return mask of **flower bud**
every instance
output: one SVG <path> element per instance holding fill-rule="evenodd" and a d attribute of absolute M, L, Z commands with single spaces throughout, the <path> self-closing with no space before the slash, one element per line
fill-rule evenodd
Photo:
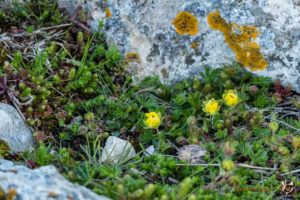
<path fill-rule="evenodd" d="M 224 124 L 227 128 L 228 127 L 231 125 L 231 121 L 228 119 L 226 119 Z"/>
<path fill-rule="evenodd" d="M 300 137 L 294 137 L 292 143 L 293 147 L 296 149 L 300 149 Z"/>
<path fill-rule="evenodd" d="M 280 167 L 280 171 L 283 173 L 287 173 L 289 170 L 289 169 L 288 165 L 282 164 Z"/>
<path fill-rule="evenodd" d="M 217 129 L 222 129 L 223 127 L 223 123 L 221 121 L 217 121 L 219 122 L 216 122 L 216 125 Z"/>
<path fill-rule="evenodd" d="M 191 126 L 195 125 L 197 120 L 195 116 L 191 116 L 189 117 L 188 117 L 187 121 L 189 125 L 190 126 Z"/>
<path fill-rule="evenodd" d="M 33 112 L 33 108 L 32 107 L 28 107 L 26 110 L 27 114 L 31 115 Z"/>
<path fill-rule="evenodd" d="M 253 119 L 252 118 L 249 122 L 250 126 L 254 126 L 255 124 L 255 120 Z"/>
<path fill-rule="evenodd" d="M 188 140 L 190 144 L 197 144 L 199 142 L 197 138 L 195 137 L 190 137 Z"/>
<path fill-rule="evenodd" d="M 200 91 L 201 89 L 201 83 L 199 79 L 198 78 L 194 78 L 193 81 L 193 90 L 196 91 Z"/>
<path fill-rule="evenodd" d="M 234 167 L 234 162 L 232 160 L 226 159 L 224 160 L 223 160 L 222 164 L 221 164 L 223 169 L 226 171 L 231 171 Z"/>
<path fill-rule="evenodd" d="M 293 136 L 287 136 L 286 139 L 287 142 L 291 144 L 293 141 Z"/>
<path fill-rule="evenodd" d="M 209 84 L 209 83 L 205 85 L 203 89 L 202 93 L 207 94 L 210 92 L 212 87 L 211 84 Z"/>
<path fill-rule="evenodd" d="M 124 186 L 121 184 L 120 183 L 117 187 L 117 192 L 120 197 L 123 197 L 124 195 Z"/>
<path fill-rule="evenodd" d="M 166 196 L 165 194 L 161 196 L 161 200 L 168 200 L 167 194 Z"/>
<path fill-rule="evenodd" d="M 285 156 L 289 154 L 289 149 L 283 146 L 280 146 L 277 151 L 278 151 L 278 152 L 281 156 Z"/>
<path fill-rule="evenodd" d="M 228 89 L 232 87 L 232 81 L 231 80 L 227 80 L 224 85 L 225 88 Z"/>
<path fill-rule="evenodd" d="M 269 129 L 273 132 L 271 133 L 275 133 L 278 129 L 278 123 L 274 121 L 273 121 L 269 123 Z"/>
<path fill-rule="evenodd" d="M 89 121 L 93 121 L 95 118 L 95 114 L 91 112 L 89 112 L 84 115 L 85 120 Z"/>
<path fill-rule="evenodd" d="M 143 196 L 144 192 L 142 189 L 139 189 L 134 192 L 132 193 L 129 193 L 129 198 L 132 199 L 139 199 Z"/>
<path fill-rule="evenodd" d="M 228 75 L 224 72 L 221 72 L 220 75 L 221 79 L 224 80 L 228 79 Z"/>
<path fill-rule="evenodd" d="M 26 87 L 25 83 L 21 82 L 20 84 L 19 82 L 19 88 L 22 90 L 24 90 Z"/>
<path fill-rule="evenodd" d="M 76 174 L 72 171 L 69 171 L 68 174 L 68 176 L 71 180 L 76 178 Z"/>
<path fill-rule="evenodd" d="M 253 94 L 257 93 L 259 89 L 258 88 L 256 85 L 251 85 L 249 89 L 250 93 Z"/>
<path fill-rule="evenodd" d="M 230 186 L 235 186 L 239 185 L 239 181 L 238 176 L 231 176 L 227 182 Z"/>
<path fill-rule="evenodd" d="M 145 196 L 148 198 L 152 195 L 155 189 L 155 185 L 154 184 L 150 184 L 146 186 L 144 190 Z"/>
<path fill-rule="evenodd" d="M 187 199 L 190 200 L 197 200 L 196 196 L 197 195 L 193 194 Z"/>
<path fill-rule="evenodd" d="M 234 143 L 231 141 L 227 141 L 223 146 L 223 150 L 226 155 L 229 156 L 233 155 L 235 151 Z"/>
<path fill-rule="evenodd" d="M 298 99 L 294 102 L 294 106 L 299 109 L 300 109 L 300 98 Z"/>

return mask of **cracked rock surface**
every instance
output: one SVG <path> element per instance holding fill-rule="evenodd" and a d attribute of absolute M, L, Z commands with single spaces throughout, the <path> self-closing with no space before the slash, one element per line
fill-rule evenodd
<path fill-rule="evenodd" d="M 10 105 L 6 104 L 0 103 L 0 140 L 3 140 L 7 142 L 11 150 L 15 152 L 23 151 L 28 150 L 33 150 L 33 137 L 31 132 L 24 122 L 19 114 L 15 108 Z"/>
<path fill-rule="evenodd" d="M 10 190 L 16 190 L 16 195 L 15 199 L 22 200 L 49 200 L 47 199 L 65 200 L 69 199 L 76 200 L 110 200 L 108 197 L 100 196 L 94 193 L 82 186 L 76 185 L 69 182 L 61 175 L 58 173 L 57 169 L 53 166 L 46 166 L 35 169 L 30 169 L 24 166 L 20 165 L 15 165 L 10 161 L 0 159 L 0 190 L 6 193 Z"/>

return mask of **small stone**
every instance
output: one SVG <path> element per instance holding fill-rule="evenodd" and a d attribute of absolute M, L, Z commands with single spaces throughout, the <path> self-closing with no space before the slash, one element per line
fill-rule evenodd
<path fill-rule="evenodd" d="M 148 157 L 156 152 L 154 146 L 152 145 L 148 147 L 147 147 L 145 151 L 145 152 L 142 153 L 147 157 Z"/>
<path fill-rule="evenodd" d="M 179 150 L 178 154 L 178 158 L 181 160 L 185 160 L 192 164 L 194 164 L 205 163 L 204 158 L 205 155 L 209 154 L 205 148 L 199 145 L 186 145 L 188 146 L 181 147 Z"/>
<path fill-rule="evenodd" d="M 33 150 L 33 138 L 32 134 L 30 130 L 24 122 L 19 114 L 15 108 L 7 104 L 0 103 L 0 140 L 3 140 L 7 142 L 10 148 L 13 152 L 18 152 L 28 150 Z"/>
<path fill-rule="evenodd" d="M 114 164 L 118 163 L 126 159 L 131 158 L 136 155 L 136 153 L 132 145 L 128 142 L 124 140 L 114 136 L 110 136 L 107 140 L 104 148 L 102 152 L 101 162 L 106 162 Z"/>

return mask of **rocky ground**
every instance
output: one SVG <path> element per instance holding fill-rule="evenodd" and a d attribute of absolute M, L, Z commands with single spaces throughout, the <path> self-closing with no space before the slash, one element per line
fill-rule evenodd
<path fill-rule="evenodd" d="M 199 78 L 193 77 L 177 82 L 170 77 L 171 84 L 167 85 L 161 82 L 158 76 L 152 76 L 136 82 L 126 67 L 132 58 L 139 60 L 138 55 L 124 56 L 115 45 L 107 43 L 102 20 L 94 32 L 90 32 L 90 26 L 87 22 L 87 14 L 78 7 L 70 17 L 65 9 L 57 7 L 56 1 L 44 1 L 22 3 L 13 3 L 11 7 L 1 8 L 0 13 L 0 170 L 0 199 L 8 200 L 17 199 L 141 199 L 174 200 L 189 199 L 299 199 L 300 175 L 299 167 L 300 161 L 300 97 L 290 85 L 282 84 L 285 80 L 253 75 L 237 62 L 229 63 L 220 68 L 207 67 L 199 74 Z"/>

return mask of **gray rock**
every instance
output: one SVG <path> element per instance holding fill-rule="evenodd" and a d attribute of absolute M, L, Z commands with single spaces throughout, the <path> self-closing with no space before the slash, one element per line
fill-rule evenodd
<path fill-rule="evenodd" d="M 75 200 L 108 200 L 110 199 L 103 196 L 100 196 L 92 192 L 85 187 L 73 184 L 67 181 L 63 176 L 58 173 L 57 169 L 53 166 L 46 166 L 35 169 L 30 169 L 26 167 L 19 165 L 15 165 L 10 161 L 0 159 L 0 189 L 7 193 L 9 189 L 15 189 L 17 193 L 16 199 L 21 200 L 49 200 L 47 199 L 66 200 L 70 199 Z M 50 196 L 56 196 L 54 198 Z"/>
<path fill-rule="evenodd" d="M 7 104 L 0 103 L 0 139 L 6 141 L 10 147 L 12 151 L 17 152 L 27 150 L 32 150 L 33 148 L 33 137 L 31 132 L 24 122 L 19 114 L 15 108 Z"/>
<path fill-rule="evenodd" d="M 204 156 L 209 154 L 205 148 L 199 145 L 188 145 L 180 148 L 178 153 L 178 157 L 180 160 L 184 160 L 192 164 L 194 164 L 205 163 Z"/>
<path fill-rule="evenodd" d="M 102 152 L 102 154 L 101 161 L 110 163 L 115 164 L 125 160 L 131 158 L 136 155 L 136 153 L 132 145 L 128 142 L 119 138 L 114 136 L 110 136 L 107 140 L 104 148 Z"/>
<path fill-rule="evenodd" d="M 62 7 L 66 7 L 71 14 L 79 4 L 90 13 L 90 23 L 94 30 L 98 27 L 98 22 L 106 16 L 105 8 L 109 8 L 113 17 L 103 19 L 105 23 L 104 30 L 109 44 L 117 44 L 122 54 L 138 52 L 142 63 L 131 62 L 127 68 L 138 71 L 137 78 L 140 79 L 146 76 L 157 74 L 167 83 L 175 77 L 175 80 L 193 76 L 204 70 L 204 66 L 208 65 L 214 68 L 219 67 L 224 63 L 231 64 L 235 58 L 235 54 L 225 41 L 222 32 L 210 28 L 207 22 L 207 15 L 219 9 L 221 16 L 228 21 L 235 22 L 239 25 L 253 25 L 261 32 L 256 42 L 261 46 L 261 50 L 270 65 L 263 71 L 253 71 L 254 74 L 281 78 L 284 84 L 290 83 L 296 91 L 300 92 L 300 27 L 300 5 L 299 0 L 251 0 L 247 1 L 227 0 L 214 0 L 210 1 L 204 0 L 178 0 L 174 1 L 166 0 L 114 0 L 100 1 L 88 1 L 84 4 L 84 0 L 58 0 Z M 193 36 L 177 34 L 171 22 L 180 11 L 186 11 L 195 15 L 198 21 L 198 34 Z M 193 42 L 198 44 L 197 50 L 190 47 Z M 181 52 L 186 52 L 182 57 Z"/>

